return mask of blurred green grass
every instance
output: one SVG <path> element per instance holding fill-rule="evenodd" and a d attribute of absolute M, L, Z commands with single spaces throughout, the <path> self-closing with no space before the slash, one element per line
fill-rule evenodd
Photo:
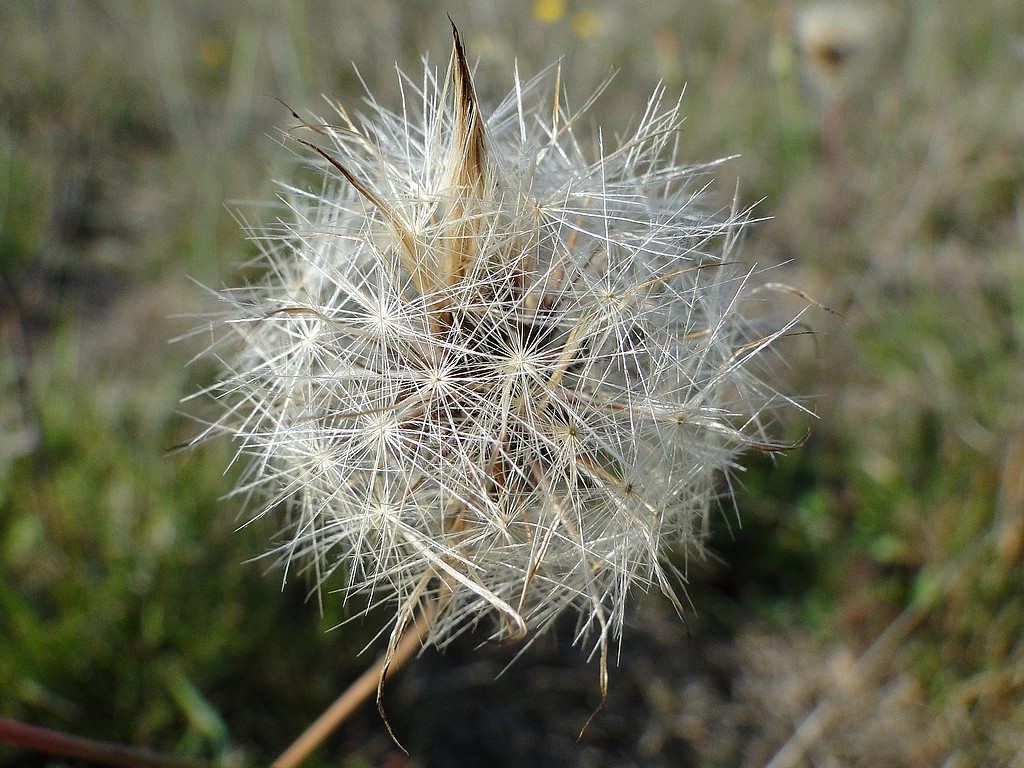
<path fill-rule="evenodd" d="M 741 479 L 740 522 L 720 517 L 712 548 L 718 558 L 692 569 L 693 633 L 733 650 L 718 670 L 753 724 L 716 752 L 680 724 L 677 708 L 701 710 L 691 698 L 690 670 L 631 672 L 630 644 L 646 653 L 681 653 L 663 644 L 661 613 L 644 602 L 622 648 L 623 680 L 637 678 L 648 731 L 674 734 L 661 748 L 635 734 L 583 737 L 578 764 L 673 763 L 673 747 L 695 765 L 754 765 L 785 743 L 812 702 L 783 692 L 799 688 L 831 703 L 832 727 L 819 734 L 814 753 L 854 764 L 887 765 L 878 750 L 899 742 L 897 765 L 1016 765 L 1024 752 L 1024 8 L 1017 2 L 873 5 L 883 15 L 829 96 L 814 87 L 813 62 L 795 44 L 801 7 L 738 0 L 716 3 L 138 3 L 0 5 L 0 713 L 89 736 L 151 745 L 228 764 L 260 764 L 284 747 L 369 660 L 356 654 L 372 636 L 372 621 L 324 634 L 349 614 L 327 597 L 322 618 L 300 582 L 281 589 L 279 575 L 248 561 L 266 549 L 270 522 L 236 530 L 227 444 L 168 454 L 196 430 L 177 403 L 212 373 L 186 364 L 202 341 L 167 344 L 192 324 L 179 316 L 204 308 L 188 276 L 215 286 L 231 280 L 249 249 L 230 214 L 234 200 L 271 200 L 273 180 L 291 176 L 277 129 L 291 125 L 276 97 L 301 110 L 320 110 L 320 92 L 353 104 L 361 97 L 351 61 L 384 104 L 398 103 L 393 66 L 416 72 L 423 52 L 447 60 L 449 33 L 445 12 L 457 21 L 473 57 L 484 103 L 493 103 L 512 83 L 512 61 L 530 74 L 563 55 L 563 80 L 577 105 L 616 68 L 593 119 L 623 130 L 658 80 L 685 92 L 684 159 L 741 154 L 724 172 L 738 177 L 743 200 L 765 198 L 743 254 L 835 311 L 814 314 L 815 343 L 794 347 L 788 387 L 814 395 L 818 417 L 805 446 L 774 462 L 753 458 Z M 329 748 L 334 764 L 368 765 L 394 754 L 374 713 L 360 715 Z M 812 663 L 790 668 L 767 652 L 744 655 L 762 636 Z M 47 763 L 0 746 L 0 761 L 11 766 Z M 615 679 L 605 721 L 591 730 L 616 734 Z M 878 704 L 900 689 L 902 718 Z M 451 764 L 427 749 L 418 764 Z M 717 180 L 724 203 L 735 178 Z"/>

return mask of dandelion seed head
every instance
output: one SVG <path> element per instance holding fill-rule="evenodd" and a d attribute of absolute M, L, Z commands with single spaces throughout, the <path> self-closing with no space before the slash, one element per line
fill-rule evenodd
<path fill-rule="evenodd" d="M 285 187 L 281 218 L 252 232 L 264 278 L 251 285 L 222 292 L 227 321 L 211 352 L 225 362 L 225 374 L 212 390 L 226 412 L 218 427 L 232 435 L 249 469 L 238 486 L 253 515 L 283 515 L 283 534 L 275 554 L 323 579 L 340 569 L 348 592 L 395 606 L 394 637 L 430 603 L 429 642 L 441 647 L 471 628 L 498 641 L 539 635 L 567 610 L 579 616 L 579 639 L 594 635 L 602 651 L 621 631 L 629 590 L 657 588 L 678 604 L 663 553 L 668 546 L 699 552 L 725 476 L 750 446 L 770 447 L 776 409 L 794 403 L 777 391 L 760 360 L 796 319 L 770 327 L 747 313 L 751 271 L 736 264 L 734 250 L 745 212 L 705 210 L 701 191 L 715 163 L 692 167 L 678 161 L 680 110 L 657 89 L 635 129 L 618 139 L 584 140 L 583 115 L 567 108 L 555 69 L 521 84 L 488 115 L 479 105 L 458 33 L 446 71 L 425 68 L 421 83 L 402 75 L 403 102 L 394 112 L 369 97 L 364 118 L 344 110 L 297 138 L 324 177 L 316 191 Z"/>

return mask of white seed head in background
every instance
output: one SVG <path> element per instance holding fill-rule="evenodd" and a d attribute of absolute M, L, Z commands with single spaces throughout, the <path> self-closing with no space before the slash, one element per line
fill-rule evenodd
<path fill-rule="evenodd" d="M 880 11 L 855 4 L 831 2 L 822 2 L 801 7 L 795 14 L 794 32 L 804 78 L 820 97 L 829 99 L 840 98 L 856 83 L 873 81 L 867 68 L 874 54 L 881 46 L 885 28 L 885 18 Z"/>
<path fill-rule="evenodd" d="M 660 588 L 681 611 L 664 551 L 697 552 L 739 453 L 751 447 L 771 450 L 777 407 L 795 404 L 776 390 L 761 360 L 775 340 L 793 331 L 796 317 L 768 327 L 772 293 L 756 287 L 734 252 L 746 214 L 705 210 L 700 194 L 714 163 L 689 167 L 676 161 L 682 116 L 658 89 L 634 131 L 612 141 L 595 130 L 584 137 L 579 114 L 565 108 L 557 67 L 521 83 L 487 116 L 480 106 L 458 32 L 446 72 L 426 68 L 420 84 L 403 76 L 401 109 L 392 112 L 369 97 L 366 117 L 354 117 L 339 105 L 333 123 L 307 123 L 294 134 L 323 178 L 316 190 L 287 185 L 278 221 L 252 230 L 261 282 L 217 294 L 226 307 L 210 352 L 226 371 L 210 390 L 224 413 L 203 435 L 231 434 L 248 469 L 236 493 L 246 498 L 250 515 L 283 515 L 283 538 L 274 551 L 284 563 L 309 569 L 318 586 L 338 570 L 346 592 L 395 606 L 391 645 L 420 614 L 430 615 L 427 642 L 441 646 L 470 628 L 497 641 L 537 636 L 567 610 L 578 615 L 578 639 L 593 636 L 605 662 L 610 641 L 620 635 L 629 590 Z"/>

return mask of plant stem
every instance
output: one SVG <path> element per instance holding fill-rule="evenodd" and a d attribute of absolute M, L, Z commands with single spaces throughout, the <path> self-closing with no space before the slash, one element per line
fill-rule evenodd
<path fill-rule="evenodd" d="M 58 731 L 30 725 L 0 717 L 0 740 L 17 746 L 50 754 L 128 768 L 200 768 L 206 764 L 200 762 L 154 752 L 146 749 L 77 737 Z"/>
<path fill-rule="evenodd" d="M 272 763 L 271 768 L 295 768 L 335 730 L 361 704 L 380 688 L 382 674 L 386 679 L 399 669 L 419 648 L 429 626 L 430 611 L 421 614 L 413 627 L 406 630 L 391 654 L 385 653 L 344 691 L 338 699 L 294 742 Z"/>

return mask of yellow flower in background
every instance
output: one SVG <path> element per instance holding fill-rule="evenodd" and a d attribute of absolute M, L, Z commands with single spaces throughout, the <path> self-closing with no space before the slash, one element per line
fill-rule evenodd
<path fill-rule="evenodd" d="M 602 21 L 600 14 L 590 9 L 584 9 L 574 13 L 571 22 L 571 27 L 574 34 L 578 37 L 586 39 L 594 36 L 601 31 Z"/>
<path fill-rule="evenodd" d="M 564 15 L 566 11 L 566 4 L 565 0 L 535 0 L 533 7 L 535 17 L 541 22 L 550 24 L 559 21 Z"/>

